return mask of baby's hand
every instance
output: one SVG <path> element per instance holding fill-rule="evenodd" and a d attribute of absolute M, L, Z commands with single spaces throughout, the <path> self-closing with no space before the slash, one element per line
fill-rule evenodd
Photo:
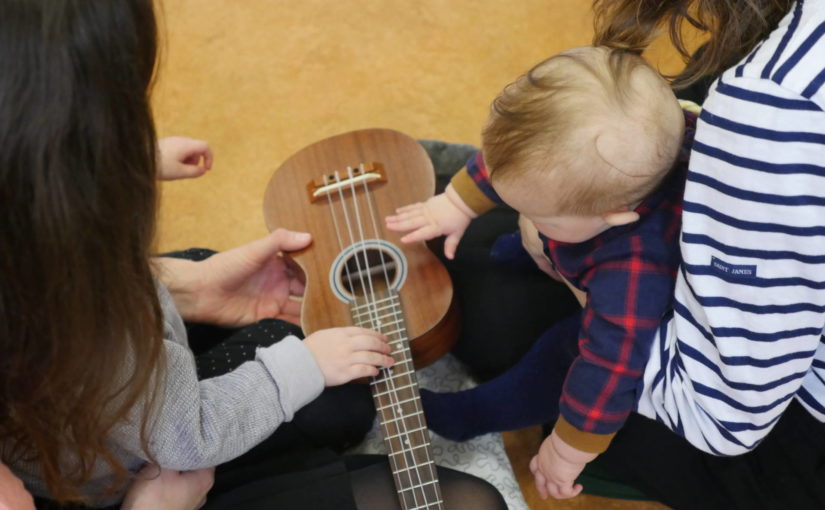
<path fill-rule="evenodd" d="M 544 252 L 544 246 L 537 230 L 532 221 L 520 214 L 518 224 L 521 232 L 522 244 L 524 248 L 534 261 L 539 269 L 558 281 L 562 279 L 560 275 L 550 262 Z"/>
<path fill-rule="evenodd" d="M 169 137 L 158 140 L 159 160 L 159 180 L 172 180 L 199 177 L 212 168 L 213 156 L 208 142 L 184 137 Z"/>
<path fill-rule="evenodd" d="M 318 364 L 324 376 L 326 386 L 333 386 L 342 384 L 358 378 L 378 375 L 380 367 L 391 367 L 395 360 L 390 356 L 391 348 L 385 336 L 374 331 L 356 327 L 341 327 L 321 330 L 309 335 L 304 341 L 304 345 L 308 348 Z"/>
<path fill-rule="evenodd" d="M 549 496 L 558 499 L 565 499 L 577 496 L 583 489 L 582 484 L 575 484 L 576 479 L 582 471 L 587 463 L 593 460 L 598 455 L 579 450 L 566 443 L 554 431 L 543 442 L 537 455 L 532 458 L 529 465 L 534 477 L 537 489 L 544 500 Z"/>
<path fill-rule="evenodd" d="M 448 259 L 453 259 L 458 243 L 467 227 L 475 215 L 461 200 L 457 193 L 449 185 L 444 193 L 435 196 L 424 202 L 405 206 L 396 210 L 396 215 L 386 217 L 387 228 L 392 231 L 399 232 L 412 232 L 402 237 L 401 242 L 408 243 L 429 240 L 441 235 L 445 235 L 444 252 Z"/>

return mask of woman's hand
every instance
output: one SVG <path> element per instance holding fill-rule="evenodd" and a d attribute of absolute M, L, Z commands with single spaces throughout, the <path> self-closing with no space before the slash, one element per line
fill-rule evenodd
<path fill-rule="evenodd" d="M 168 287 L 182 316 L 189 321 L 214 324 L 229 327 L 239 327 L 267 318 L 276 318 L 299 324 L 301 302 L 294 298 L 302 296 L 304 291 L 303 273 L 283 252 L 299 250 L 309 245 L 311 241 L 310 234 L 278 229 L 265 237 L 234 249 L 218 253 L 200 262 L 166 258 L 154 259 L 158 276 Z"/>
<path fill-rule="evenodd" d="M 121 510 L 196 510 L 204 505 L 207 493 L 212 487 L 214 480 L 214 468 L 206 468 L 194 471 L 183 472 L 172 470 L 160 469 L 155 465 L 149 464 L 139 472 L 135 481 L 129 490 L 121 506 Z"/>

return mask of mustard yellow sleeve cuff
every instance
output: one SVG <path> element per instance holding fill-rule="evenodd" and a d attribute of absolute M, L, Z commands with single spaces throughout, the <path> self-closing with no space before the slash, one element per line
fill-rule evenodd
<path fill-rule="evenodd" d="M 615 434 L 596 434 L 581 431 L 566 421 L 563 417 L 559 417 L 555 425 L 554 431 L 564 442 L 577 449 L 585 452 L 599 454 L 606 450 Z"/>
<path fill-rule="evenodd" d="M 453 188 L 464 203 L 476 214 L 480 215 L 494 208 L 496 204 L 488 198 L 477 186 L 465 168 L 463 168 L 453 176 L 450 182 Z"/>

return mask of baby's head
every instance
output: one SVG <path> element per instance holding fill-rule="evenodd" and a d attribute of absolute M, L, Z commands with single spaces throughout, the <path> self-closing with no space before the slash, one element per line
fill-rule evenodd
<path fill-rule="evenodd" d="M 599 47 L 580 47 L 560 53 L 546 60 L 505 88 L 492 104 L 490 116 L 482 134 L 484 159 L 494 188 L 503 200 L 532 221 L 540 232 L 558 241 L 579 242 L 591 238 L 607 228 L 636 221 L 638 215 L 632 210 L 660 184 L 674 163 L 679 151 L 684 129 L 684 118 L 676 98 L 665 80 L 638 55 Z"/>

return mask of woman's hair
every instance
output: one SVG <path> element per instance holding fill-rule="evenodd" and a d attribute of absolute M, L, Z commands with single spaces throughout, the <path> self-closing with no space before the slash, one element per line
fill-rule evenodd
<path fill-rule="evenodd" d="M 671 41 L 687 63 L 686 68 L 675 78 L 674 86 L 685 87 L 704 77 L 715 77 L 742 59 L 773 30 L 782 17 L 786 15 L 795 0 L 594 0 L 595 20 L 595 34 L 594 43 L 641 53 L 657 37 L 663 27 L 667 27 Z M 692 58 L 682 30 L 684 22 L 705 33 L 709 37 L 702 50 Z"/>
<path fill-rule="evenodd" d="M 0 449 L 4 462 L 37 461 L 52 498 L 64 501 L 80 499 L 79 487 L 91 478 L 96 462 L 109 463 L 121 482 L 128 473 L 114 458 L 109 434 L 116 423 L 125 419 L 138 401 L 142 402 L 141 440 L 146 451 L 148 416 L 162 377 L 162 314 L 149 264 L 157 206 L 155 134 L 148 96 L 155 69 L 157 36 L 152 0 L 0 0 L 0 267 Z"/>

